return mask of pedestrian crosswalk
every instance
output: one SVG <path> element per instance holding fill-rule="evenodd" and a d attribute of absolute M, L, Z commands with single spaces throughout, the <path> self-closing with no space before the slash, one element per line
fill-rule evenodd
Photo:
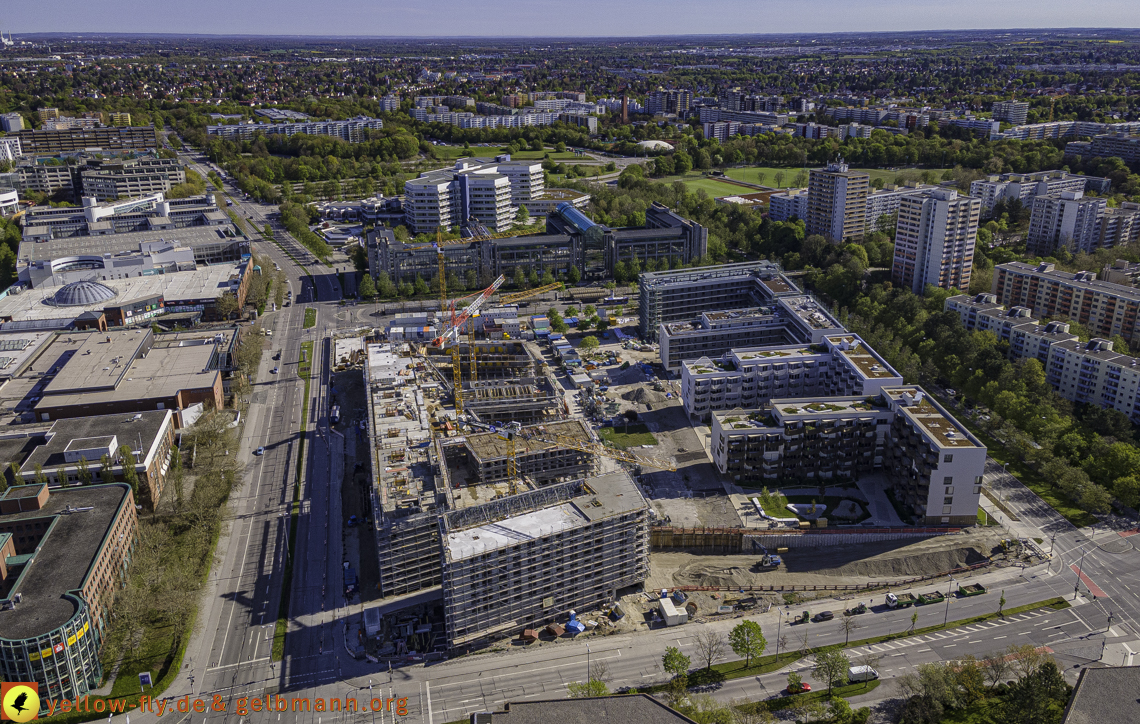
<path fill-rule="evenodd" d="M 924 643 L 935 642 L 962 637 L 972 633 L 984 632 L 990 629 L 1043 616 L 1051 612 L 1047 610 L 1040 610 L 1018 614 L 1002 619 L 966 625 L 950 630 L 906 637 L 895 640 L 857 647 L 846 652 L 850 656 L 860 656 L 870 654 L 882 654 L 889 651 L 894 651 Z"/>

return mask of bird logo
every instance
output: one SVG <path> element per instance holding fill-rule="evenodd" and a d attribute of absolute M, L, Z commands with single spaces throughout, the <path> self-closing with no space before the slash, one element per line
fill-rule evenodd
<path fill-rule="evenodd" d="M 40 699 L 38 695 L 38 684 L 34 682 L 15 682 L 3 684 L 3 690 L 0 696 L 0 718 L 20 723 L 28 722 L 39 717 Z"/>

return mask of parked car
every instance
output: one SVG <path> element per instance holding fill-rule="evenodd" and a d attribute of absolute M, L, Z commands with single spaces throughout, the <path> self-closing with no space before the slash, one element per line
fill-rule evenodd
<path fill-rule="evenodd" d="M 809 692 L 811 691 L 811 687 L 809 684 L 801 682 L 798 686 L 798 688 L 793 688 L 793 686 L 789 685 L 786 690 L 788 694 L 793 695 L 800 693 Z"/>

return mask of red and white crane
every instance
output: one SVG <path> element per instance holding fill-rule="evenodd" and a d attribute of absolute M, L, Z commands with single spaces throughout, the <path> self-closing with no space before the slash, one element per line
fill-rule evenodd
<path fill-rule="evenodd" d="M 497 291 L 505 281 L 505 276 L 500 275 L 492 284 L 477 295 L 474 300 L 457 315 L 452 314 L 450 320 L 445 320 L 441 322 L 443 326 L 440 335 L 431 343 L 435 347 L 443 347 L 448 340 L 458 340 L 459 331 L 468 320 L 477 314 L 479 310 Z"/>

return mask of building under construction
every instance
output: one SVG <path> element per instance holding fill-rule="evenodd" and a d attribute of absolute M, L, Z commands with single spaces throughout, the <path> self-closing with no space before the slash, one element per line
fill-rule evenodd
<path fill-rule="evenodd" d="M 462 408 L 477 421 L 483 423 L 518 422 L 524 425 L 539 424 L 554 421 L 562 415 L 561 402 L 545 376 L 540 374 L 541 360 L 536 360 L 521 341 L 503 340 L 474 341 L 451 341 L 445 348 L 429 347 L 425 350 L 429 364 L 437 372 L 440 382 L 454 396 L 455 379 L 454 368 L 456 357 L 452 350 L 458 351 Z M 475 347 L 475 375 L 471 373 L 471 344 Z"/>
<path fill-rule="evenodd" d="M 589 445 L 593 440 L 585 423 L 579 419 L 552 422 L 541 426 L 524 427 L 513 443 L 514 459 L 518 476 L 526 481 L 539 484 L 557 480 L 583 477 L 589 473 L 595 460 L 593 455 L 581 449 L 560 445 L 559 441 Z M 485 485 L 509 480 L 509 463 L 513 444 L 496 432 L 486 432 L 466 435 L 461 445 L 449 446 L 446 456 L 450 482 L 453 487 L 468 485 Z"/>
<path fill-rule="evenodd" d="M 446 512 L 439 517 L 446 632 L 449 647 L 453 649 L 476 645 L 551 623 L 571 610 L 586 610 L 617 601 L 620 589 L 642 583 L 648 575 L 648 504 L 627 472 L 616 472 L 592 478 L 547 486 L 475 506 Z"/>
<path fill-rule="evenodd" d="M 428 409 L 431 393 L 440 390 L 422 363 L 411 357 L 407 349 L 370 343 L 366 349 L 365 384 L 368 391 L 368 424 L 374 481 L 371 490 L 374 527 L 379 552 L 380 590 L 383 596 L 404 594 L 437 585 L 440 581 L 439 544 L 437 519 L 442 506 L 436 489 L 431 460 L 431 425 Z"/>

